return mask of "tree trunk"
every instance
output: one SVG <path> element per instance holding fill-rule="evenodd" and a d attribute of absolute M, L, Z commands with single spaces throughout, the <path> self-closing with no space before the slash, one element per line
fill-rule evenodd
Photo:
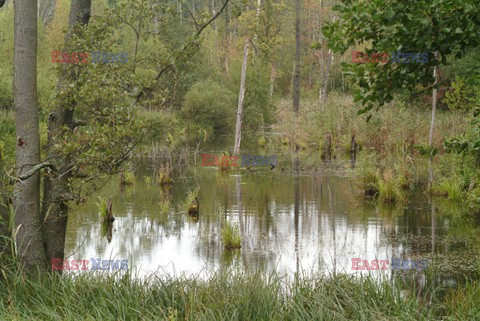
<path fill-rule="evenodd" d="M 42 21 L 44 26 L 46 26 L 53 18 L 55 13 L 55 9 L 56 1 L 54 0 L 39 0 L 39 3 L 38 14 Z"/>
<path fill-rule="evenodd" d="M 269 93 L 270 97 L 270 101 L 273 97 L 274 90 L 276 75 L 276 68 L 275 63 L 272 62 L 271 67 L 270 85 L 270 91 Z"/>
<path fill-rule="evenodd" d="M 329 77 L 330 69 L 332 61 L 334 57 L 333 54 L 332 49 L 328 50 L 326 66 L 326 71 L 324 71 L 323 60 L 324 60 L 323 49 L 322 47 L 322 78 L 322 84 L 319 95 L 319 99 L 320 105 L 324 104 L 327 98 L 328 81 Z M 334 17 L 332 22 L 335 22 L 336 17 Z"/>
<path fill-rule="evenodd" d="M 293 84 L 293 109 L 296 114 L 299 110 L 300 94 L 300 68 L 301 40 L 300 27 L 301 5 L 301 0 L 296 0 L 295 5 L 295 10 L 296 14 L 295 21 L 295 39 L 296 43 L 295 58 L 295 66 Z"/>
<path fill-rule="evenodd" d="M 432 108 L 431 121 L 429 135 L 429 146 L 431 150 L 431 152 L 429 162 L 429 186 L 431 187 L 433 183 L 434 179 L 433 164 L 433 156 L 432 152 L 433 144 L 433 138 L 435 123 L 436 112 L 437 98 L 437 91 L 436 87 L 437 83 L 437 67 L 434 67 L 434 85 L 432 93 Z"/>
<path fill-rule="evenodd" d="M 235 136 L 234 155 L 238 155 L 240 150 L 241 136 L 242 119 L 243 107 L 245 91 L 246 79 L 248 59 L 249 41 L 248 37 L 246 37 L 245 40 L 243 58 L 242 65 L 240 86 L 238 102 L 237 113 L 236 125 Z"/>
<path fill-rule="evenodd" d="M 211 0 L 211 6 L 212 16 L 215 16 L 216 15 L 215 0 Z M 217 26 L 216 19 L 215 19 L 212 24 L 213 29 L 216 30 L 217 30 Z"/>
<path fill-rule="evenodd" d="M 262 0 L 257 0 L 256 13 L 256 27 L 258 28 L 260 12 L 261 12 Z M 254 46 L 258 47 L 257 43 L 258 41 L 258 34 L 255 32 L 254 36 L 253 41 Z M 256 52 L 255 47 L 252 53 L 253 59 L 253 63 L 255 63 Z"/>
<path fill-rule="evenodd" d="M 67 157 L 61 157 L 54 152 L 53 147 L 56 143 L 57 139 L 62 137 L 63 127 L 73 131 L 74 125 L 73 115 L 74 111 L 74 106 L 69 106 L 63 103 L 55 106 L 54 111 L 50 114 L 48 128 L 47 154 L 49 159 L 53 159 L 56 163 L 57 172 L 45 177 L 44 184 L 44 191 L 42 212 L 42 216 L 44 220 L 43 230 L 43 234 L 45 242 L 45 250 L 48 263 L 53 258 L 59 258 L 64 259 L 64 247 L 65 243 L 68 212 L 67 198 L 69 193 L 68 181 L 70 177 L 70 172 L 71 160 Z M 77 0 L 72 1 L 69 18 L 69 26 L 71 27 L 77 23 L 87 25 L 90 17 L 91 0 Z M 68 71 L 66 64 L 57 84 L 57 90 L 61 90 L 75 81 L 75 74 Z M 65 35 L 65 42 L 68 43 L 72 35 L 72 30 Z"/>
<path fill-rule="evenodd" d="M 329 75 L 333 54 L 331 49 L 329 49 L 327 58 L 326 67 L 326 71 L 323 78 L 322 83 L 322 87 L 320 97 L 320 103 L 323 104 L 325 103 L 327 96 L 327 92 Z"/>
<path fill-rule="evenodd" d="M 17 177 L 29 170 L 36 164 L 40 163 L 40 149 L 37 94 L 37 0 L 14 1 L 14 77 L 13 81 L 16 131 L 17 138 L 16 149 L 16 159 Z M 40 177 L 38 172 L 30 177 L 15 184 L 14 201 L 16 237 L 16 242 L 20 266 L 32 271 L 36 269 L 43 270 L 47 268 L 41 230 L 41 223 L 39 205 Z"/>

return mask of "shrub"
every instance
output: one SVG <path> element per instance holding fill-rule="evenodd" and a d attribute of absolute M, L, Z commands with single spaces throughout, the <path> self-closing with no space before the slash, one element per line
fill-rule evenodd
<path fill-rule="evenodd" d="M 232 92 L 215 82 L 210 80 L 198 82 L 192 86 L 186 95 L 181 114 L 183 118 L 199 125 L 218 131 L 225 132 L 233 128 L 235 117 L 235 96 Z"/>
<path fill-rule="evenodd" d="M 473 96 L 473 91 L 471 87 L 467 85 L 462 77 L 457 76 L 452 83 L 452 89 L 448 91 L 445 95 L 445 99 L 444 100 L 450 110 L 468 111 L 473 109 L 474 105 Z"/>

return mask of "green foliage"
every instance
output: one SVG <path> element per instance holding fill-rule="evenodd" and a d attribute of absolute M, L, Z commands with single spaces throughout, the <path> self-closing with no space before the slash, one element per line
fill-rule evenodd
<path fill-rule="evenodd" d="M 476 86 L 480 85 L 480 67 L 478 63 L 480 59 L 480 54 L 477 48 L 473 48 L 468 50 L 464 57 L 458 58 L 452 57 L 450 64 L 442 68 L 442 70 L 447 78 L 448 79 L 455 79 L 457 76 L 465 80 L 468 86 Z"/>
<path fill-rule="evenodd" d="M 227 89 L 212 80 L 206 80 L 199 82 L 192 86 L 186 95 L 184 104 L 181 111 L 183 118 L 192 122 L 213 130 L 223 132 L 227 132 L 233 128 L 235 113 L 235 95 Z"/>
<path fill-rule="evenodd" d="M 221 233 L 222 239 L 223 244 L 226 249 L 236 249 L 241 248 L 241 237 L 239 229 L 237 224 L 233 225 L 227 221 L 224 221 L 224 226 Z"/>
<path fill-rule="evenodd" d="M 390 52 L 399 51 L 407 53 L 429 53 L 428 63 L 344 64 L 345 72 L 352 76 L 361 88 L 355 93 L 355 101 L 362 103 L 363 109 L 358 113 L 365 113 L 371 111 L 377 104 L 382 105 L 391 101 L 396 90 L 403 87 L 413 92 L 418 84 L 425 86 L 434 84 L 433 71 L 433 66 L 446 64 L 448 55 L 453 54 L 460 58 L 468 49 L 478 47 L 480 40 L 478 34 L 480 30 L 480 8 L 470 1 L 419 0 L 406 3 L 402 0 L 359 1 L 345 0 L 334 8 L 340 14 L 340 19 L 324 27 L 323 31 L 329 42 L 329 47 L 343 54 L 348 48 L 361 44 L 367 44 L 366 52 L 370 55 L 374 52 Z M 433 55 L 436 51 L 439 55 L 438 59 Z"/>
<path fill-rule="evenodd" d="M 244 104 L 244 109 L 242 123 L 242 130 L 246 131 L 250 130 L 254 131 L 258 131 L 263 127 L 270 125 L 274 120 L 274 106 L 270 100 L 269 92 L 270 88 L 270 81 L 269 74 L 270 70 L 268 66 L 260 65 L 258 62 L 254 65 L 249 65 L 247 72 L 246 88 Z M 232 92 L 238 92 L 241 72 L 241 60 L 237 60 L 232 63 L 232 73 L 234 76 L 229 83 L 229 87 Z M 235 102 L 235 108 L 237 105 Z"/>
<path fill-rule="evenodd" d="M 468 192 L 467 197 L 467 202 L 468 206 L 472 211 L 476 213 L 480 213 L 480 187 L 477 187 L 472 190 L 473 191 Z"/>
<path fill-rule="evenodd" d="M 446 93 L 444 101 L 447 105 L 450 110 L 469 111 L 473 109 L 475 105 L 475 99 L 471 96 L 473 95 L 472 88 L 465 83 L 465 79 L 457 76 L 452 83 L 452 89 Z"/>

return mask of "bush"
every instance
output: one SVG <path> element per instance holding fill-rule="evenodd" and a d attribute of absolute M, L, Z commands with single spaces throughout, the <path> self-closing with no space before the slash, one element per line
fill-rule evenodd
<path fill-rule="evenodd" d="M 182 113 L 183 118 L 198 125 L 218 131 L 225 132 L 233 128 L 235 117 L 235 96 L 232 92 L 215 82 L 210 80 L 198 82 L 192 86 L 186 95 L 182 109 Z"/>
<path fill-rule="evenodd" d="M 473 97 L 473 92 L 472 88 L 465 83 L 465 79 L 461 78 L 458 75 L 452 83 L 452 89 L 448 91 L 445 95 L 445 99 L 444 100 L 450 110 L 468 111 L 474 108 L 475 105 Z"/>

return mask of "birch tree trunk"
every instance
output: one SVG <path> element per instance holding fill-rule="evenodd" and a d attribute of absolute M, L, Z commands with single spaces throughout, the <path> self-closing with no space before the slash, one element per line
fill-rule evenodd
<path fill-rule="evenodd" d="M 295 65 L 293 83 L 293 109 L 296 114 L 299 110 L 300 94 L 300 58 L 301 50 L 300 27 L 301 5 L 301 0 L 295 0 L 295 10 L 296 14 L 295 21 L 295 38 L 296 42 L 295 61 Z"/>
<path fill-rule="evenodd" d="M 212 16 L 215 16 L 216 14 L 215 4 L 215 0 L 211 0 L 211 4 Z M 214 30 L 217 30 L 217 26 L 216 19 L 215 19 L 212 24 Z"/>
<path fill-rule="evenodd" d="M 271 67 L 270 85 L 270 91 L 269 93 L 270 97 L 270 101 L 273 97 L 274 89 L 276 77 L 276 67 L 275 63 L 272 62 Z"/>
<path fill-rule="evenodd" d="M 39 3 L 38 14 L 42 21 L 44 26 L 45 26 L 53 19 L 55 12 L 56 1 L 54 0 L 39 0 Z"/>
<path fill-rule="evenodd" d="M 320 103 L 323 104 L 325 103 L 327 96 L 328 81 L 329 77 L 330 69 L 333 57 L 333 53 L 331 49 L 329 49 L 327 57 L 326 68 L 322 82 L 322 86 L 320 96 Z"/>
<path fill-rule="evenodd" d="M 43 230 L 43 234 L 45 242 L 45 249 L 47 260 L 50 262 L 52 258 L 57 258 L 64 259 L 64 249 L 68 216 L 68 210 L 67 199 L 70 191 L 68 181 L 71 177 L 70 170 L 72 160 L 68 157 L 64 157 L 56 154 L 53 148 L 56 143 L 63 135 L 63 129 L 73 130 L 75 126 L 73 116 L 75 106 L 63 103 L 55 106 L 49 117 L 48 130 L 47 150 L 48 158 L 54 160 L 57 171 L 45 177 L 42 212 L 42 216 L 44 220 Z M 91 9 L 91 0 L 72 0 L 69 18 L 69 26 L 71 27 L 77 23 L 87 25 L 89 20 Z M 61 90 L 75 81 L 76 75 L 70 72 L 66 64 L 57 84 L 57 90 Z M 65 43 L 68 43 L 70 39 L 73 35 L 71 29 L 65 36 Z"/>
<path fill-rule="evenodd" d="M 322 85 L 320 90 L 319 99 L 320 105 L 324 104 L 327 98 L 328 81 L 329 77 L 331 64 L 333 60 L 334 56 L 333 55 L 332 49 L 328 50 L 326 66 L 326 70 L 324 73 L 323 67 L 323 63 L 322 65 L 322 76 L 323 74 Z M 336 18 L 335 16 L 332 21 L 335 22 Z M 322 51 L 322 62 L 323 62 L 323 49 Z"/>
<path fill-rule="evenodd" d="M 238 102 L 235 136 L 234 155 L 238 155 L 240 150 L 241 136 L 242 119 L 244 98 L 245 92 L 246 79 L 248 59 L 249 41 L 248 37 L 245 38 L 243 57 L 242 65 L 240 86 Z"/>
<path fill-rule="evenodd" d="M 37 0 L 14 1 L 14 71 L 13 88 L 17 142 L 16 147 L 16 159 L 17 177 L 28 171 L 36 164 L 40 163 L 40 148 L 37 95 L 37 12 Z M 45 271 L 47 267 L 41 230 L 40 207 L 39 201 L 40 187 L 40 176 L 38 172 L 30 177 L 15 184 L 14 199 L 16 238 L 15 238 L 20 266 L 31 271 L 38 269 Z"/>
<path fill-rule="evenodd" d="M 434 69 L 434 73 L 433 71 L 435 82 L 434 80 L 434 85 L 432 93 L 432 108 L 431 121 L 429 135 L 429 146 L 431 150 L 431 152 L 429 162 L 429 186 L 431 187 L 433 183 L 434 179 L 433 164 L 433 157 L 432 153 L 433 143 L 433 138 L 435 123 L 436 114 L 437 96 L 437 91 L 436 87 L 437 83 L 437 68 L 435 65 Z"/>

